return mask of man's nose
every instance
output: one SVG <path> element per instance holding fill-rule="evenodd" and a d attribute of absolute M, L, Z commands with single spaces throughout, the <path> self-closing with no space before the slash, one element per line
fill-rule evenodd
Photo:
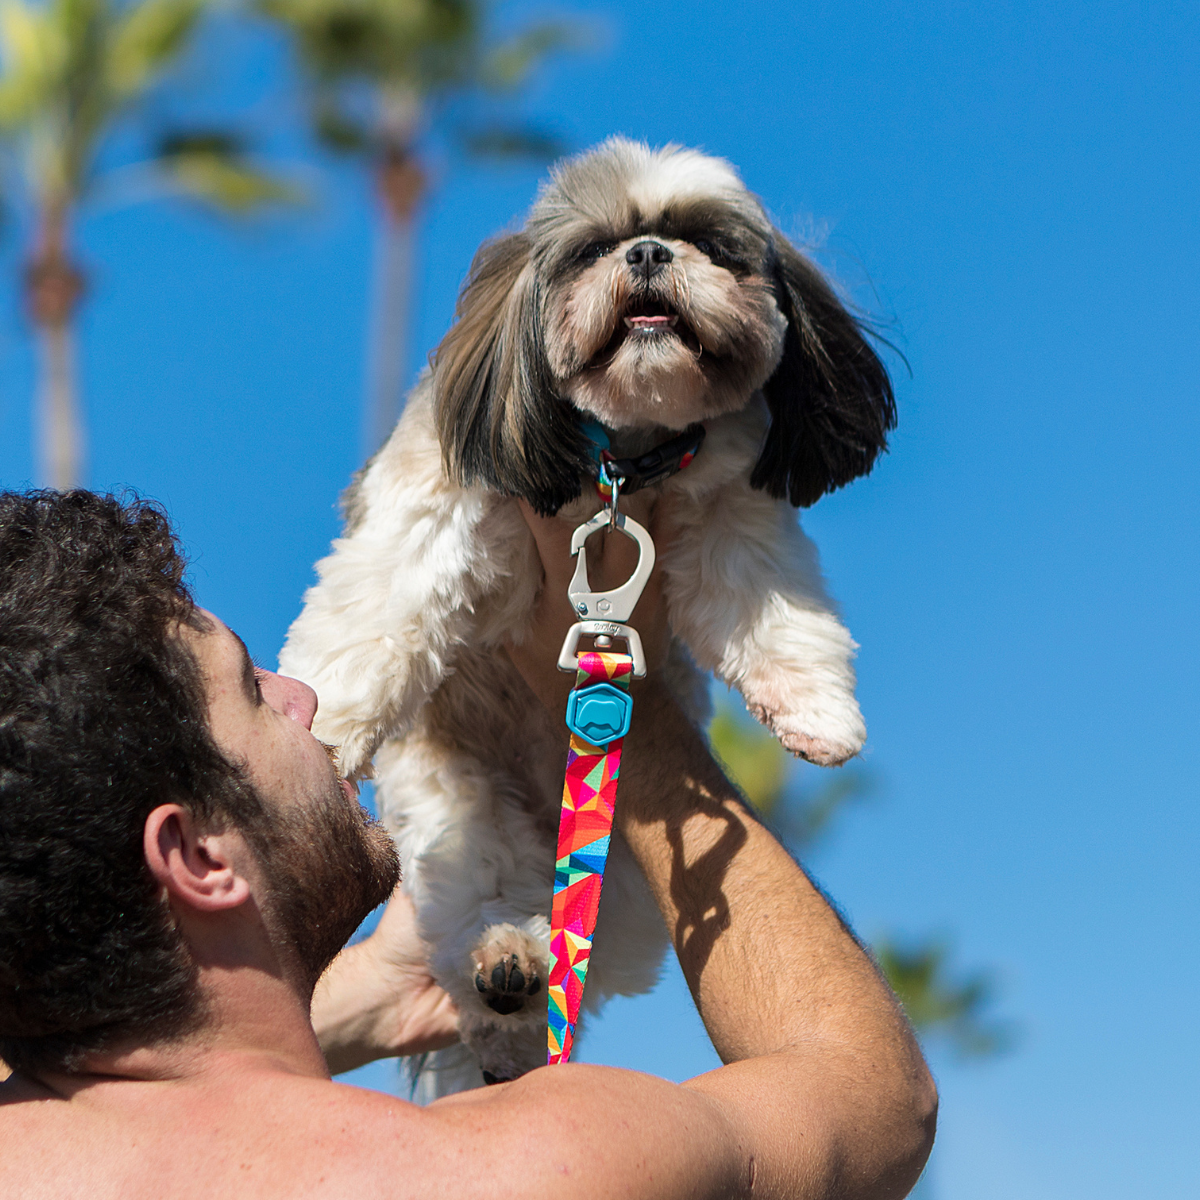
<path fill-rule="evenodd" d="M 673 261 L 673 253 L 667 246 L 655 240 L 646 239 L 636 243 L 626 251 L 626 260 L 633 268 L 635 274 L 640 274 L 648 280 L 661 271 L 664 265 Z"/>
<path fill-rule="evenodd" d="M 314 690 L 300 680 L 265 671 L 260 678 L 260 686 L 268 703 L 279 712 L 300 723 L 307 729 L 311 730 L 312 722 L 318 707 L 318 699 Z"/>

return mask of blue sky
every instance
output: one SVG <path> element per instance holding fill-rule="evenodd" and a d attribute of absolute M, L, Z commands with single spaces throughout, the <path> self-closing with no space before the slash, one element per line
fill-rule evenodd
<path fill-rule="evenodd" d="M 1192 459 L 1200 437 L 1199 27 L 1195 6 L 1161 4 L 835 5 L 674 3 L 575 5 L 595 17 L 595 46 L 542 72 L 520 107 L 580 149 L 614 132 L 699 145 L 731 159 L 787 231 L 821 243 L 820 259 L 861 303 L 888 320 L 912 370 L 896 367 L 901 422 L 890 455 L 870 476 L 805 515 L 856 639 L 876 799 L 851 813 L 809 864 L 864 935 L 945 931 L 961 964 L 994 966 L 1003 987 L 996 1011 L 1021 1023 L 1020 1047 L 1001 1062 L 964 1067 L 934 1048 L 944 1113 L 928 1189 L 943 1200 L 1060 1200 L 1197 1194 L 1197 1031 L 1199 643 L 1196 625 L 1200 499 Z M 97 207 L 78 230 L 93 286 L 81 329 L 96 486 L 131 484 L 167 503 L 194 554 L 198 592 L 270 663 L 336 524 L 334 499 L 356 465 L 373 211 L 361 179 L 344 166 L 326 174 L 309 211 L 236 231 L 179 206 Z M 423 357 L 447 326 L 457 288 L 478 242 L 516 218 L 534 195 L 536 168 L 468 168 L 433 146 L 437 188 L 422 225 L 414 345 Z M 213 38 L 188 103 L 243 114 L 275 156 L 313 173 L 317 159 L 296 128 L 301 111 L 277 46 L 262 37 Z M 589 1034 L 586 1056 L 682 1077 L 713 1062 L 679 979 L 670 976 L 655 996 L 617 1004 Z M 5 230 L 0 318 L 0 485 L 29 482 L 32 357 L 13 288 L 20 212 Z M 215 101 L 200 91 L 210 69 L 223 81 Z M 545 9 L 503 5 L 502 22 Z"/>

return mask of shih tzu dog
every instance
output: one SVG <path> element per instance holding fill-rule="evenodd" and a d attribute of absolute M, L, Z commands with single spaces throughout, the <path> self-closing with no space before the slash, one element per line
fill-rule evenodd
<path fill-rule="evenodd" d="M 463 1044 L 428 1061 L 417 1090 L 426 1097 L 522 1073 L 545 1062 L 548 925 L 567 730 L 553 735 L 500 648 L 527 630 L 542 577 L 534 543 L 515 498 L 576 525 L 598 511 L 595 438 L 607 439 L 614 456 L 636 459 L 689 431 L 704 444 L 687 468 L 655 483 L 678 535 L 660 554 L 673 639 L 671 684 L 696 716 L 703 715 L 705 671 L 733 686 L 787 749 L 817 764 L 838 765 L 859 752 L 866 732 L 854 695 L 853 643 L 824 589 L 814 547 L 801 531 L 795 511 L 870 470 L 896 418 L 889 376 L 863 331 L 813 264 L 775 228 L 728 162 L 690 150 L 614 139 L 553 169 L 522 229 L 483 245 L 462 290 L 457 313 L 389 441 L 358 475 L 345 500 L 345 530 L 324 560 L 280 658 L 281 669 L 312 684 L 321 699 L 313 731 L 339 746 L 344 773 L 363 776 L 374 762 L 380 810 L 397 841 L 435 976 L 458 1004 Z M 667 943 L 657 909 L 627 849 L 614 837 L 584 1007 L 652 987 Z"/>

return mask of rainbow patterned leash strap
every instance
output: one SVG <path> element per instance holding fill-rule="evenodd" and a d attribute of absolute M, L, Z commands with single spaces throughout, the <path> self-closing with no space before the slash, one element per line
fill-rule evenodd
<path fill-rule="evenodd" d="M 633 704 L 629 691 L 630 678 L 645 676 L 646 664 L 640 638 L 628 622 L 655 564 L 655 548 L 649 533 L 635 521 L 618 511 L 621 481 L 616 478 L 608 507 L 574 530 L 570 552 L 578 559 L 567 597 L 578 619 L 567 633 L 557 662 L 560 669 L 575 674 L 575 685 L 569 697 L 565 719 L 571 735 L 561 808 L 552 909 L 548 1001 L 548 1064 L 569 1062 L 588 968 L 610 842 L 623 741 L 630 728 Z M 613 590 L 593 592 L 588 581 L 585 543 L 589 536 L 604 529 L 622 534 L 638 544 L 638 564 L 628 581 Z M 629 653 L 611 652 L 613 637 L 625 641 Z M 582 636 L 594 638 L 595 650 L 578 650 Z"/>
<path fill-rule="evenodd" d="M 624 735 L 628 732 L 633 704 L 628 689 L 634 663 L 630 655 L 595 651 L 578 654 L 577 680 L 568 705 L 567 721 L 571 734 L 559 825 L 552 910 L 548 999 L 548 1064 L 569 1061 L 588 968 L 610 841 Z"/>

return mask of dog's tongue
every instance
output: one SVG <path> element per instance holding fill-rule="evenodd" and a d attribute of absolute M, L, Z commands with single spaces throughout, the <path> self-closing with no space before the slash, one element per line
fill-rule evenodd
<path fill-rule="evenodd" d="M 653 316 L 634 316 L 625 318 L 626 325 L 631 328 L 646 329 L 658 329 L 672 327 L 676 324 L 677 317 L 672 315 L 655 315 Z"/>

